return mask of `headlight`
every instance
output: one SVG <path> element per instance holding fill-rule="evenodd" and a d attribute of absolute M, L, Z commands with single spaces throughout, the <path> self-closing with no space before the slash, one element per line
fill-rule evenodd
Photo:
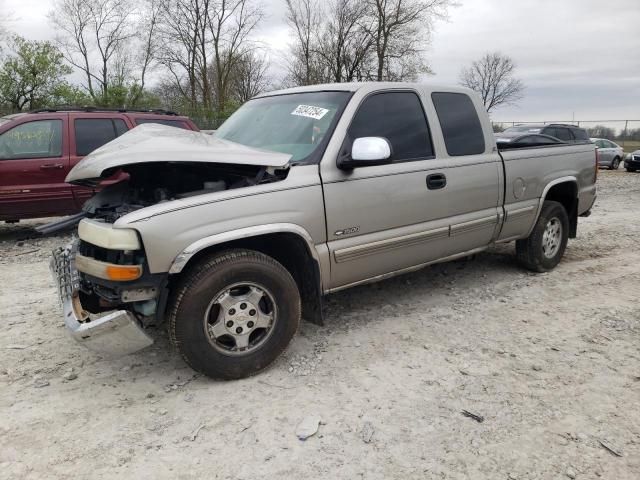
<path fill-rule="evenodd" d="M 94 245 L 108 249 L 117 250 L 139 250 L 141 246 L 136 230 L 123 228 L 115 228 L 110 224 L 89 219 L 83 219 L 80 223 L 78 229 L 78 234 L 80 239 Z"/>

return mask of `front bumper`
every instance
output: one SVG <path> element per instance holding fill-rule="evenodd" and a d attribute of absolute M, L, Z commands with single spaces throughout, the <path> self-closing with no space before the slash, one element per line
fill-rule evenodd
<path fill-rule="evenodd" d="M 640 169 L 640 158 L 636 159 L 626 159 L 624 162 L 625 168 L 627 168 Z"/>
<path fill-rule="evenodd" d="M 131 312 L 124 310 L 118 310 L 96 314 L 92 314 L 84 310 L 80 301 L 79 290 L 79 274 L 75 267 L 74 260 L 77 248 L 77 242 L 73 242 L 65 247 L 54 250 L 51 262 L 51 270 L 57 285 L 65 323 L 68 330 L 74 339 L 88 348 L 103 355 L 114 356 L 120 356 L 132 353 L 151 345 L 153 341 L 140 326 L 136 318 Z"/>

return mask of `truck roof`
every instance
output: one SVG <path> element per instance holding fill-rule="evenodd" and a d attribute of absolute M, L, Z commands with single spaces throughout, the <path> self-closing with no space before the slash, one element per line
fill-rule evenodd
<path fill-rule="evenodd" d="M 366 93 L 380 90 L 397 89 L 417 89 L 428 92 L 442 92 L 463 93 L 467 94 L 474 93 L 472 90 L 465 87 L 436 84 L 429 82 L 416 82 L 412 83 L 402 82 L 353 82 L 349 83 L 331 83 L 296 87 L 266 92 L 253 98 L 265 97 L 277 95 L 323 91 L 345 91 L 354 92 L 364 90 Z"/>

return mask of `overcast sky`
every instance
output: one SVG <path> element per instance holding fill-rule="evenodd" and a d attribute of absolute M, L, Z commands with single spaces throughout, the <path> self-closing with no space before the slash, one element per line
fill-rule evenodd
<path fill-rule="evenodd" d="M 526 85 L 525 98 L 516 106 L 509 106 L 496 110 L 492 117 L 498 121 L 582 120 L 640 119 L 640 0 L 459 0 L 460 6 L 451 10 L 449 22 L 437 22 L 431 47 L 425 54 L 435 74 L 426 80 L 443 84 L 457 83 L 460 69 L 487 51 L 500 51 L 512 57 L 517 65 L 517 75 Z M 55 34 L 45 18 L 53 3 L 49 0 L 4 0 L 5 9 L 13 12 L 15 19 L 11 26 L 14 31 L 30 39 L 52 39 Z M 260 37 L 273 47 L 274 72 L 281 71 L 282 54 L 289 40 L 284 18 L 284 0 L 263 0 L 269 17 L 260 31 Z"/>

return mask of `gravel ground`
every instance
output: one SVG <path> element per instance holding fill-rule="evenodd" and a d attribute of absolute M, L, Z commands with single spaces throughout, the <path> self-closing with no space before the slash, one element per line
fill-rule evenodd
<path fill-rule="evenodd" d="M 118 359 L 103 359 L 67 338 L 47 266 L 50 248 L 67 241 L 70 235 L 34 240 L 30 229 L 39 222 L 0 226 L 0 478 L 209 478 L 232 479 L 280 478 L 553 479 L 571 478 L 640 479 L 640 278 L 640 174 L 601 172 L 598 199 L 593 216 L 581 220 L 578 239 L 570 241 L 564 262 L 554 271 L 540 276 L 527 273 L 515 265 L 512 245 L 497 247 L 473 259 L 436 266 L 412 274 L 326 297 L 327 321 L 323 328 L 305 322 L 286 354 L 267 371 L 247 380 L 220 383 L 195 375 L 170 348 L 164 331 L 155 332 L 156 344 L 138 354 Z M 296 435 L 301 423 L 319 423 L 318 433 L 302 442 Z M 483 417 L 483 423 L 462 414 L 462 409 Z"/>

